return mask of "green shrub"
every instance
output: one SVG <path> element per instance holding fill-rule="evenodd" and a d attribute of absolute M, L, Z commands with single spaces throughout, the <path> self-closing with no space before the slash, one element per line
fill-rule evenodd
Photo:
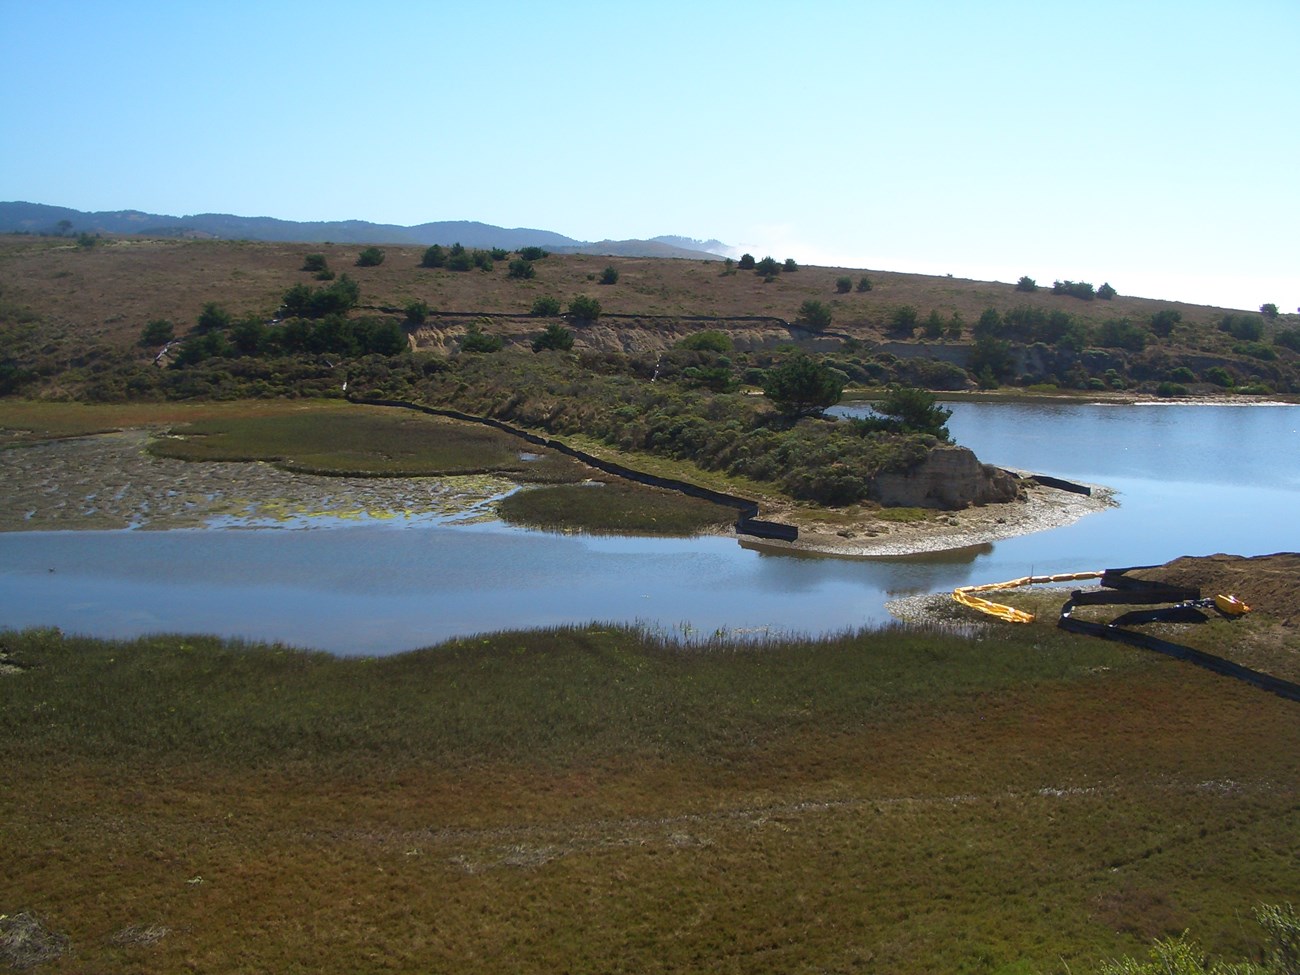
<path fill-rule="evenodd" d="M 1202 378 L 1204 381 L 1223 388 L 1228 388 L 1233 386 L 1235 382 L 1231 374 L 1224 368 L 1220 366 L 1214 366 L 1206 369 L 1202 372 Z"/>
<path fill-rule="evenodd" d="M 841 276 L 836 279 L 836 289 L 837 293 L 847 293 L 852 289 L 853 283 L 851 277 L 847 276 Z"/>
<path fill-rule="evenodd" d="M 780 272 L 780 266 L 776 260 L 770 256 L 767 256 L 755 265 L 754 270 L 757 275 L 769 280 L 775 277 Z"/>
<path fill-rule="evenodd" d="M 327 269 L 326 256 L 322 253 L 312 253 L 305 256 L 301 270 L 309 272 L 317 272 Z"/>
<path fill-rule="evenodd" d="M 1095 291 L 1092 283 L 1057 280 L 1053 285 L 1053 294 L 1059 295 L 1063 294 L 1091 301 L 1095 296 Z"/>
<path fill-rule="evenodd" d="M 471 257 L 473 266 L 483 271 L 489 271 L 493 270 L 494 264 L 491 253 L 485 250 L 475 249 L 472 253 Z"/>
<path fill-rule="evenodd" d="M 617 269 L 612 266 L 606 266 L 602 272 L 599 281 L 600 285 L 613 285 L 617 283 L 619 279 L 619 273 Z"/>
<path fill-rule="evenodd" d="M 421 266 L 427 268 L 442 268 L 447 262 L 447 254 L 441 245 L 433 244 L 426 249 L 421 260 Z"/>
<path fill-rule="evenodd" d="M 764 393 L 784 415 L 801 416 L 819 414 L 840 401 L 844 385 L 827 365 L 801 353 L 787 359 L 766 371 L 763 382 Z"/>
<path fill-rule="evenodd" d="M 1036 280 L 1028 276 L 1022 276 L 1018 281 L 1016 285 L 1016 290 L 1022 292 L 1027 292 L 1031 293 L 1036 292 L 1037 288 Z"/>
<path fill-rule="evenodd" d="M 166 319 L 156 319 L 146 324 L 142 331 L 140 345 L 155 346 L 164 344 L 172 340 L 175 335 L 173 323 Z"/>
<path fill-rule="evenodd" d="M 891 312 L 889 320 L 889 329 L 892 334 L 902 337 L 912 337 L 918 322 L 918 313 L 916 308 L 909 305 L 895 307 Z"/>
<path fill-rule="evenodd" d="M 1235 339 L 1243 341 L 1259 341 L 1264 335 L 1263 321 L 1259 316 L 1246 313 L 1227 313 L 1220 321 L 1219 330 L 1230 333 Z"/>
<path fill-rule="evenodd" d="M 792 273 L 798 271 L 798 266 L 793 258 L 787 258 L 783 265 L 783 271 L 787 273 Z"/>
<path fill-rule="evenodd" d="M 415 325 L 420 325 L 424 324 L 431 309 L 427 302 L 420 300 L 412 300 L 406 304 L 404 311 L 407 321 Z"/>
<path fill-rule="evenodd" d="M 573 348 L 574 336 L 571 330 L 558 323 L 549 323 L 542 334 L 531 344 L 534 352 L 549 350 L 567 351 Z"/>
<path fill-rule="evenodd" d="M 808 299 L 803 302 L 799 309 L 798 322 L 806 327 L 815 331 L 822 331 L 830 326 L 832 319 L 832 309 L 824 303 L 813 299 Z"/>
<path fill-rule="evenodd" d="M 1189 368 L 1185 366 L 1179 366 L 1171 371 L 1168 376 L 1169 381 L 1180 383 L 1192 383 L 1196 381 L 1195 373 Z"/>
<path fill-rule="evenodd" d="M 571 300 L 568 307 L 568 314 L 577 321 L 593 322 L 599 319 L 601 312 L 601 307 L 598 299 L 585 295 L 578 295 Z"/>
<path fill-rule="evenodd" d="M 872 290 L 873 286 L 868 276 L 864 274 L 860 277 L 855 290 L 860 293 L 870 292 Z"/>
<path fill-rule="evenodd" d="M 209 332 L 228 328 L 232 321 L 232 315 L 216 302 L 210 302 L 205 304 L 197 320 L 197 327 L 200 332 Z"/>
<path fill-rule="evenodd" d="M 1249 341 L 1233 345 L 1233 353 L 1265 361 L 1275 361 L 1278 355 L 1272 346 L 1256 341 Z"/>
<path fill-rule="evenodd" d="M 1105 300 L 1111 300 L 1117 295 L 1117 291 L 1107 282 L 1098 288 L 1096 293 L 1098 298 Z"/>
<path fill-rule="evenodd" d="M 362 250 L 355 261 L 356 265 L 360 267 L 371 267 L 381 265 L 385 257 L 384 251 L 377 247 L 372 246 Z"/>
<path fill-rule="evenodd" d="M 695 351 L 709 351 L 719 353 L 727 353 L 732 351 L 733 343 L 731 339 L 726 333 L 716 330 L 704 330 L 687 336 L 675 344 L 678 348 Z"/>
<path fill-rule="evenodd" d="M 751 254 L 745 253 L 739 258 L 738 267 L 741 270 L 753 270 L 756 265 L 755 259 Z"/>
<path fill-rule="evenodd" d="M 551 296 L 541 296 L 535 300 L 531 308 L 530 314 L 536 317 L 552 317 L 560 315 L 561 311 L 561 304 L 558 298 Z"/>
<path fill-rule="evenodd" d="M 529 261 L 538 261 L 543 259 L 548 256 L 548 252 L 539 246 L 527 246 L 519 249 L 519 256 L 523 259 Z"/>
<path fill-rule="evenodd" d="M 1152 315 L 1149 326 L 1151 331 L 1156 335 L 1163 338 L 1169 335 L 1174 325 L 1180 323 L 1182 317 L 1179 311 L 1172 309 L 1162 309 Z"/>
<path fill-rule="evenodd" d="M 522 258 L 518 258 L 510 262 L 508 266 L 508 277 L 515 279 L 532 279 L 535 275 L 535 270 L 532 262 Z"/>
<path fill-rule="evenodd" d="M 470 353 L 492 353 L 499 352 L 504 346 L 504 340 L 499 336 L 488 334 L 482 331 L 478 323 L 472 323 L 461 340 L 460 351 Z"/>

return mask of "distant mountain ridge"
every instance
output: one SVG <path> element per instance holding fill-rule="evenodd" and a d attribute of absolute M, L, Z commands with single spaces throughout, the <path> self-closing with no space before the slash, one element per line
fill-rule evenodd
<path fill-rule="evenodd" d="M 528 228 L 504 228 L 473 221 L 439 221 L 410 226 L 379 224 L 361 220 L 306 222 L 210 213 L 182 216 L 152 214 L 134 210 L 88 212 L 50 205 L 17 201 L 0 203 L 0 233 L 65 234 L 80 233 L 224 239 L 244 239 L 276 242 L 432 245 L 458 243 L 475 248 L 540 246 L 558 252 L 577 252 L 616 256 L 672 257 L 698 259 L 722 259 L 730 249 L 717 240 L 701 241 L 679 236 L 664 236 L 646 240 L 584 242 L 550 231 Z"/>

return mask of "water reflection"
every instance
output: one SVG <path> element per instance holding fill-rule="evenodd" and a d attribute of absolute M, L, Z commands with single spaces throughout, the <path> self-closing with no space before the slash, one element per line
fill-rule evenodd
<path fill-rule="evenodd" d="M 1021 576 L 1167 561 L 1182 554 L 1262 554 L 1299 547 L 1293 517 L 1300 481 L 1300 410 L 1285 407 L 1203 408 L 958 403 L 949 426 L 956 437 L 990 462 L 1115 486 L 1123 505 L 1067 527 L 958 551 L 860 560 L 796 555 L 756 540 L 609 538 L 527 532 L 495 523 L 475 525 L 376 523 L 307 530 L 250 530 L 0 533 L 0 617 L 8 627 L 56 625 L 72 631 L 119 637 L 159 631 L 217 633 L 349 653 L 389 653 L 475 632 L 599 621 L 641 624 L 670 632 L 733 633 L 835 632 L 887 621 L 887 598 Z"/>

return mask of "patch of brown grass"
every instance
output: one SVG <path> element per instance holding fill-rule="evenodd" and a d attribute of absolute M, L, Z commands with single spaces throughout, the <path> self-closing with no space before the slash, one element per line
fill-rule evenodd
<path fill-rule="evenodd" d="M 518 314 L 526 320 L 501 327 L 509 333 L 541 330 L 525 318 L 538 296 L 553 295 L 565 305 L 579 293 L 597 297 L 605 312 L 633 315 L 772 316 L 794 322 L 803 301 L 812 298 L 831 304 L 834 331 L 865 339 L 879 339 L 895 307 L 911 304 L 924 319 L 933 309 L 946 318 L 958 311 L 970 328 L 987 306 L 1006 310 L 1024 305 L 1065 311 L 1093 323 L 1126 316 L 1141 322 L 1159 308 L 1178 308 L 1186 322 L 1216 322 L 1224 310 L 1137 298 L 1087 302 L 1050 294 L 1050 286 L 1031 294 L 1016 291 L 1013 284 L 870 270 L 873 291 L 837 294 L 836 278 L 861 269 L 804 266 L 766 282 L 749 271 L 726 275 L 719 261 L 555 254 L 535 263 L 536 277 L 526 281 L 508 278 L 504 261 L 491 272 L 420 268 L 424 247 L 385 245 L 386 260 L 376 267 L 354 267 L 360 245 L 112 238 L 89 250 L 58 238 L 4 237 L 0 239 L 0 274 L 7 298 L 39 315 L 47 326 L 61 322 L 79 342 L 97 341 L 126 348 L 135 345 L 146 322 L 167 317 L 181 334 L 193 325 L 205 302 L 217 302 L 236 315 L 273 316 L 286 290 L 298 283 L 316 284 L 301 268 L 306 253 L 323 253 L 334 271 L 347 274 L 361 285 L 362 306 L 402 308 L 412 300 L 425 300 L 434 310 Z M 619 269 L 618 284 L 603 287 L 596 282 L 606 265 Z"/>

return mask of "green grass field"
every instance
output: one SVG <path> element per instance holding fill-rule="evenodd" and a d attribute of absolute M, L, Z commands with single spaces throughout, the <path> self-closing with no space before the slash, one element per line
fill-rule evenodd
<path fill-rule="evenodd" d="M 1257 943 L 1251 908 L 1293 897 L 1300 877 L 1300 727 L 1293 704 L 1164 659 L 1033 625 L 974 640 L 923 632 L 885 631 L 825 640 L 685 647 L 632 631 L 597 626 L 479 637 L 388 659 L 349 659 L 175 636 L 121 643 L 83 640 L 44 631 L 0 635 L 11 672 L 0 675 L 0 761 L 3 765 L 0 914 L 32 911 L 73 946 L 49 971 L 668 972 L 1087 972 L 1102 958 L 1143 950 L 1148 939 L 1192 928 L 1211 951 L 1243 955 Z M 150 945 L 121 933 L 150 928 L 168 932 Z"/>

